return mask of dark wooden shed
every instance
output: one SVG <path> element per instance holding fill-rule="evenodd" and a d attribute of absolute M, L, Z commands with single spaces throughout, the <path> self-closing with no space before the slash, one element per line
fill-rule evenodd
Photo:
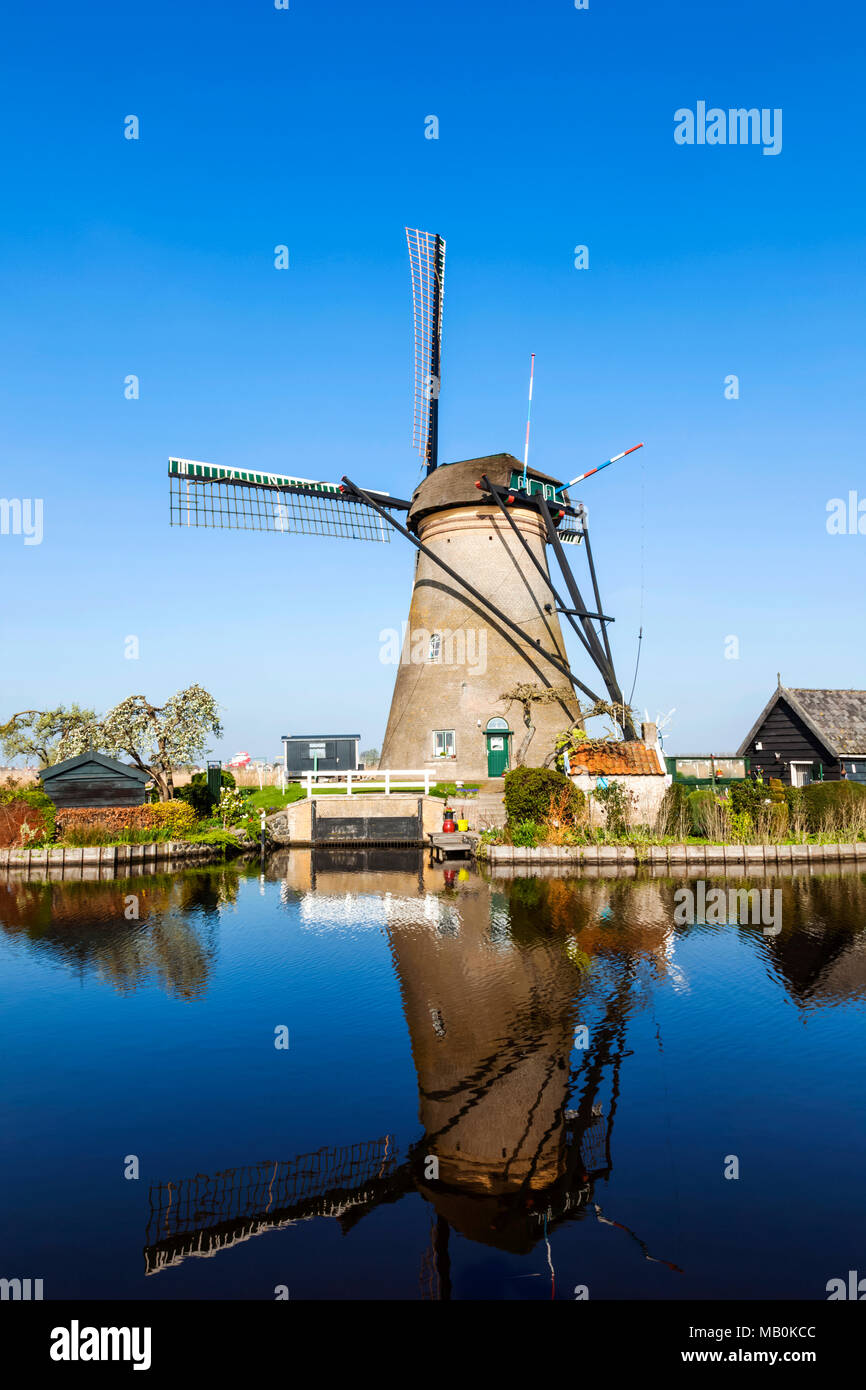
<path fill-rule="evenodd" d="M 88 752 L 75 757 L 67 759 L 43 770 L 40 775 L 44 790 L 58 808 L 134 806 L 145 802 L 145 787 L 150 778 L 137 768 L 120 762 L 100 753 Z"/>
<path fill-rule="evenodd" d="M 836 690 L 782 687 L 780 683 L 738 751 L 750 759 L 751 771 L 765 778 L 779 778 L 783 783 L 799 786 L 818 780 L 834 781 L 843 779 L 866 783 L 866 690 Z"/>
<path fill-rule="evenodd" d="M 358 750 L 361 735 L 351 735 L 301 735 L 283 736 L 285 771 L 290 776 L 309 771 L 345 773 L 358 770 Z"/>

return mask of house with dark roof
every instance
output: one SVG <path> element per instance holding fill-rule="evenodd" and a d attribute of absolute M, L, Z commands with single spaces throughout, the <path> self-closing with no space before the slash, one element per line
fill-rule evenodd
<path fill-rule="evenodd" d="M 866 690 L 837 690 L 782 687 L 780 679 L 776 690 L 738 750 L 739 756 L 749 757 L 751 772 L 766 779 L 772 777 L 794 786 L 802 786 L 814 780 L 848 780 L 866 783 Z"/>
<path fill-rule="evenodd" d="M 147 774 L 137 768 L 96 752 L 90 751 L 44 768 L 39 774 L 43 788 L 58 808 L 131 806 L 144 804 L 146 797 L 146 786 L 150 779 Z"/>

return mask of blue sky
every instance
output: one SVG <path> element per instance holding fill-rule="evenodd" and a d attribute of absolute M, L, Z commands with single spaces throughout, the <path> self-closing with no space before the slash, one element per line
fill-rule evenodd
<path fill-rule="evenodd" d="M 379 661 L 381 629 L 398 626 L 408 611 L 413 556 L 406 545 L 170 529 L 165 471 L 169 454 L 330 479 L 344 474 L 406 496 L 420 476 L 411 444 L 411 307 L 404 224 L 440 231 L 448 240 L 440 457 L 522 451 L 528 354 L 536 352 L 532 459 L 566 479 L 642 439 L 648 447 L 584 486 L 621 684 L 630 689 L 640 621 L 645 635 L 634 703 L 672 716 L 668 751 L 726 751 L 738 745 L 776 684 L 866 688 L 866 535 L 828 535 L 826 503 L 854 491 L 865 500 L 862 74 L 864 23 L 859 6 L 735 0 L 723 7 L 621 0 L 443 3 L 293 0 L 287 12 L 266 1 L 71 6 L 52 1 L 6 15 L 1 93 L 4 210 L 0 227 L 0 496 L 44 499 L 43 544 L 0 534 L 4 648 L 1 712 L 78 700 L 102 710 L 133 692 L 157 701 L 197 680 L 225 707 L 223 753 L 277 754 L 283 732 L 349 731 L 380 744 L 395 670 Z M 707 105 L 783 110 L 783 150 L 773 157 L 754 146 L 677 146 L 674 111 Z M 290 270 L 274 270 L 274 245 L 290 246 Z M 123 139 L 126 115 L 140 117 L 140 140 Z M 574 269 L 575 245 L 589 246 L 589 270 Z M 127 375 L 140 377 L 140 399 L 123 398 Z M 126 636 L 140 638 L 139 660 L 124 659 Z M 439 116 L 439 140 L 424 139 L 427 115 Z M 739 376 L 739 400 L 724 398 L 727 375 Z M 728 637 L 739 639 L 739 660 L 724 657 Z"/>

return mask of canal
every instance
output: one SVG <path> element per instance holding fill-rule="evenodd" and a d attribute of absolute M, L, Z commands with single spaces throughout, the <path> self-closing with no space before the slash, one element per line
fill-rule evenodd
<path fill-rule="evenodd" d="M 1 884 L 3 1277 L 43 1279 L 44 1298 L 263 1299 L 827 1299 L 826 1283 L 864 1265 L 862 1178 L 866 1145 L 866 874 L 845 868 L 759 880 L 678 881 L 667 876 L 517 877 L 508 872 L 432 867 L 417 851 L 286 851 L 259 862 L 108 881 L 13 877 Z M 712 888 L 768 888 L 781 895 L 772 922 L 704 910 Z M 679 912 L 684 884 L 700 910 Z"/>

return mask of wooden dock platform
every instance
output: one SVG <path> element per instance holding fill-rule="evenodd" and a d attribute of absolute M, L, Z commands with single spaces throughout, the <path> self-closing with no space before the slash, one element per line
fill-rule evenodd
<path fill-rule="evenodd" d="M 428 833 L 431 855 L 438 863 L 448 859 L 470 859 L 474 857 L 477 835 L 468 834 L 463 832 L 455 832 L 443 833 Z"/>

